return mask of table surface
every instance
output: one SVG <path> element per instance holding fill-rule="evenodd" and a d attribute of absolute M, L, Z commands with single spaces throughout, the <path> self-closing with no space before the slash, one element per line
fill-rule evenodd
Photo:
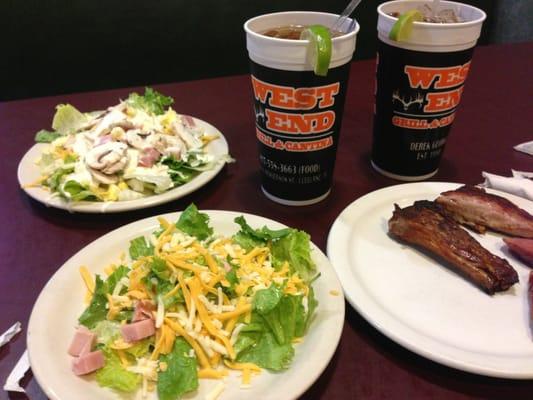
<path fill-rule="evenodd" d="M 10 344 L 0 348 L 0 381 L 1 385 L 26 347 L 25 333 L 32 307 L 41 289 L 56 270 L 76 252 L 105 233 L 130 222 L 150 216 L 184 209 L 191 201 L 204 209 L 234 210 L 261 215 L 307 231 L 318 246 L 325 251 L 328 232 L 337 215 L 349 204 L 362 195 L 399 182 L 381 176 L 370 167 L 369 152 L 371 141 L 375 60 L 352 63 L 333 186 L 330 196 L 319 204 L 298 208 L 279 205 L 267 199 L 260 190 L 250 81 L 247 75 L 155 86 L 159 90 L 175 98 L 175 109 L 210 122 L 221 130 L 228 140 L 231 153 L 237 162 L 228 166 L 210 183 L 182 199 L 157 207 L 114 215 L 78 215 L 46 207 L 28 197 L 19 187 L 16 176 L 17 163 L 32 145 L 35 131 L 50 125 L 55 104 L 68 102 L 85 111 L 101 109 L 127 96 L 131 89 L 86 93 L 0 103 L 0 200 L 0 311 L 0 333 L 17 321 L 21 321 L 24 329 Z M 480 47 L 476 49 L 465 91 L 438 174 L 431 180 L 475 184 L 480 182 L 482 170 L 509 176 L 512 170 L 532 170 L 533 158 L 512 149 L 514 145 L 531 139 L 533 43 Z M 342 338 L 330 365 L 302 398 L 306 399 L 331 398 L 397 399 L 411 398 L 454 399 L 483 398 L 532 398 L 533 381 L 518 381 L 490 378 L 457 371 L 425 359 L 403 348 L 379 333 L 346 303 L 346 316 Z M 47 398 L 29 372 L 22 382 L 30 399 Z M 0 391 L 0 399 L 25 399 L 26 395 Z"/>

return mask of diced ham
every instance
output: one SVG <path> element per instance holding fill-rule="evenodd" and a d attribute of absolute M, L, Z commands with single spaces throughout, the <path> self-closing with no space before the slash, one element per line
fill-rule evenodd
<path fill-rule="evenodd" d="M 527 265 L 533 268 L 533 239 L 519 238 L 504 238 L 503 240 L 508 246 L 510 251 L 523 261 Z"/>
<path fill-rule="evenodd" d="M 132 322 L 135 322 L 150 318 L 154 319 L 152 311 L 155 311 L 155 306 L 152 302 L 144 300 L 139 300 L 135 305 L 135 306 L 132 318 Z"/>
<path fill-rule="evenodd" d="M 194 128 L 196 125 L 194 120 L 191 116 L 187 115 L 182 115 L 182 122 L 186 127 L 190 128 Z"/>
<path fill-rule="evenodd" d="M 126 342 L 133 342 L 138 341 L 147 337 L 154 335 L 155 331 L 155 325 L 153 319 L 146 319 L 128 324 L 126 324 L 121 326 L 121 332 L 123 337 Z"/>
<path fill-rule="evenodd" d="M 103 354 L 101 350 L 95 351 L 84 354 L 79 357 L 74 359 L 72 363 L 72 371 L 77 375 L 84 375 L 95 371 L 103 367 L 105 363 L 105 359 Z"/>
<path fill-rule="evenodd" d="M 77 330 L 72 341 L 70 346 L 68 350 L 68 354 L 75 356 L 79 356 L 90 352 L 95 341 L 96 335 L 84 326 L 80 326 Z"/>
<path fill-rule="evenodd" d="M 155 149 L 150 147 L 143 150 L 143 151 L 139 158 L 139 162 L 138 162 L 140 166 L 149 168 L 153 166 L 155 163 L 160 157 L 160 153 Z"/>
<path fill-rule="evenodd" d="M 105 135 L 99 138 L 98 139 L 96 146 L 98 146 L 112 141 L 113 139 L 111 135 Z"/>

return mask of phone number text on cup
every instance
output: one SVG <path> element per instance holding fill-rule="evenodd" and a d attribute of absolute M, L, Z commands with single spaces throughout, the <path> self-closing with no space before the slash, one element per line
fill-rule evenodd
<path fill-rule="evenodd" d="M 291 164 L 287 164 L 269 159 L 263 155 L 260 156 L 260 161 L 263 167 L 272 171 L 287 174 L 297 175 L 308 174 L 313 174 L 320 173 L 321 169 L 320 164 L 305 164 L 299 165 Z"/>

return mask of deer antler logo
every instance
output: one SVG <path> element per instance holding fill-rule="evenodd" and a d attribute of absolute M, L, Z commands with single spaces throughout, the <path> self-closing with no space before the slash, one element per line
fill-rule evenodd
<path fill-rule="evenodd" d="M 403 105 L 404 111 L 407 111 L 410 106 L 417 103 L 419 108 L 421 107 L 424 101 L 422 94 L 418 93 L 413 99 L 410 95 L 408 102 L 404 97 L 400 97 L 398 89 L 392 95 L 392 99 L 398 101 Z"/>
<path fill-rule="evenodd" d="M 258 123 L 260 119 L 264 120 L 265 118 L 265 116 L 263 108 L 259 105 L 255 105 L 255 108 L 256 120 Z"/>

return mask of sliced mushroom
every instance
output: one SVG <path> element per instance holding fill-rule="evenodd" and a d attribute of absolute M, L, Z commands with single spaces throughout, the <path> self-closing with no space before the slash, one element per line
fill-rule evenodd
<path fill-rule="evenodd" d="M 117 183 L 119 179 L 117 175 L 108 175 L 101 173 L 101 172 L 91 168 L 87 168 L 95 180 L 101 183 L 106 184 L 112 184 Z"/>
<path fill-rule="evenodd" d="M 166 156 L 173 156 L 180 159 L 182 152 L 186 151 L 187 147 L 185 143 L 177 136 L 164 134 L 153 134 L 148 140 L 153 147 L 160 153 Z"/>
<path fill-rule="evenodd" d="M 139 129 L 134 129 L 126 131 L 126 142 L 131 146 L 137 149 L 142 150 L 148 147 L 153 147 L 147 142 L 147 138 L 151 135 L 151 131 L 145 132 Z"/>
<path fill-rule="evenodd" d="M 85 159 L 88 166 L 92 169 L 107 175 L 111 175 L 123 170 L 127 163 L 127 145 L 119 142 L 108 142 L 92 148 L 86 155 Z"/>

